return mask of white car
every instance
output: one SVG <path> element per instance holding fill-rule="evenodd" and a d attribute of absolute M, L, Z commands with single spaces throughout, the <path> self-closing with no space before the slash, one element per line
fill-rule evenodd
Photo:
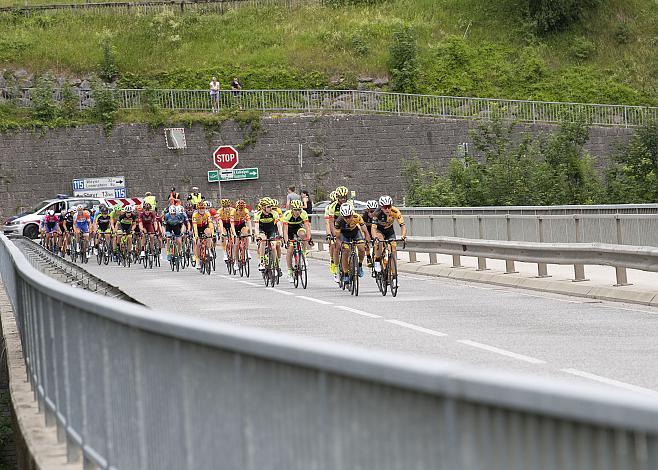
<path fill-rule="evenodd" d="M 89 211 L 94 207 L 106 202 L 105 198 L 79 197 L 72 197 L 64 195 L 58 195 L 56 198 L 43 201 L 35 205 L 32 209 L 8 218 L 4 222 L 3 231 L 5 235 L 23 235 L 30 238 L 37 238 L 39 234 L 39 228 L 41 220 L 46 214 L 48 210 L 54 210 L 58 216 L 63 209 L 71 209 L 81 204 Z"/>

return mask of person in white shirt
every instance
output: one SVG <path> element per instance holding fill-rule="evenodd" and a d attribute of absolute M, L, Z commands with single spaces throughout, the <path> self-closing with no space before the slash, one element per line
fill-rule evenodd
<path fill-rule="evenodd" d="M 220 85 L 215 76 L 213 76 L 210 85 L 210 94 L 211 100 L 212 112 L 219 112 L 219 97 Z"/>

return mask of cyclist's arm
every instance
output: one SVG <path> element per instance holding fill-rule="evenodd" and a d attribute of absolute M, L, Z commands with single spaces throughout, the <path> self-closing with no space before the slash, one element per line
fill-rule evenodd
<path fill-rule="evenodd" d="M 304 225 L 307 232 L 307 240 L 311 240 L 312 235 L 311 232 L 311 225 L 309 220 L 308 219 L 304 221 Z"/>
<path fill-rule="evenodd" d="M 369 243 L 371 239 L 370 233 L 368 233 L 367 227 L 365 223 L 361 223 L 359 227 L 365 238 Z"/>

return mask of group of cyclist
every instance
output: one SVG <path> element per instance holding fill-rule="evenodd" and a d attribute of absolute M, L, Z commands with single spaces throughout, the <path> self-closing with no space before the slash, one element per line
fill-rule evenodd
<path fill-rule="evenodd" d="M 151 247 L 160 240 L 165 239 L 168 260 L 175 249 L 180 253 L 182 236 L 187 235 L 193 239 L 194 261 L 207 254 L 212 257 L 216 243 L 221 240 L 225 261 L 229 260 L 230 253 L 237 253 L 252 238 L 258 241 L 259 271 L 265 270 L 265 244 L 270 243 L 277 259 L 281 258 L 281 240 L 286 248 L 296 241 L 301 243 L 305 252 L 312 243 L 310 220 L 301 200 L 291 200 L 285 213 L 275 198 L 263 197 L 256 204 L 253 220 L 245 200 L 221 198 L 219 210 L 214 209 L 211 202 L 202 196 L 195 187 L 184 203 L 172 188 L 167 207 L 161 212 L 157 211 L 155 198 L 147 192 L 142 205 L 116 205 L 112 207 L 103 204 L 91 212 L 80 205 L 70 211 L 63 210 L 58 216 L 51 211 L 43 218 L 41 225 L 42 236 L 47 246 L 57 246 L 62 253 L 66 253 L 70 238 L 74 236 L 83 251 L 91 244 L 97 250 L 102 237 L 117 255 L 122 237 L 131 248 L 136 237 L 135 247 L 144 258 L 147 242 Z M 394 223 L 401 227 L 401 239 L 406 239 L 406 228 L 402 214 L 393 204 L 392 197 L 385 195 L 376 200 L 368 200 L 364 212 L 357 213 L 347 187 L 339 186 L 330 195 L 331 201 L 324 213 L 325 229 L 331 260 L 329 269 L 337 282 L 348 277 L 347 252 L 350 243 L 356 245 L 359 259 L 358 275 L 364 277 L 363 262 L 367 256 L 368 265 L 377 272 L 381 271 L 381 242 L 395 240 Z M 287 249 L 286 257 L 288 280 L 292 282 L 292 249 Z M 237 257 L 232 257 L 235 263 L 237 268 Z M 278 267 L 278 276 L 283 275 Z M 390 244 L 395 251 L 395 243 Z"/>

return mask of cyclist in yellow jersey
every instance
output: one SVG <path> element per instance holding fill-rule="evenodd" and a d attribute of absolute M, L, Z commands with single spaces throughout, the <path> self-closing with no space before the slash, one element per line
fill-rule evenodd
<path fill-rule="evenodd" d="M 227 240 L 231 233 L 231 221 L 230 223 L 232 209 L 231 205 L 232 203 L 230 199 L 224 198 L 220 200 L 220 209 L 217 213 L 218 234 L 221 235 L 224 253 L 223 258 L 227 262 L 228 256 L 226 248 L 227 244 Z"/>
<path fill-rule="evenodd" d="M 240 236 L 248 236 L 252 234 L 251 219 L 249 211 L 244 200 L 237 200 L 235 204 L 235 208 L 231 210 L 230 219 L 230 229 L 235 241 L 233 250 L 235 261 L 235 270 L 239 269 L 237 253 L 241 245 L 248 244 L 248 240 L 244 238 L 237 238 Z"/>
<path fill-rule="evenodd" d="M 279 201 L 276 199 L 271 199 L 271 200 L 273 204 L 273 210 L 274 210 L 278 213 L 279 219 L 281 219 L 283 215 L 283 211 L 282 210 L 279 206 Z"/>
<path fill-rule="evenodd" d="M 340 215 L 340 209 L 341 205 L 349 202 L 348 197 L 349 191 L 347 187 L 343 186 L 338 186 L 334 192 L 335 200 L 325 208 L 325 231 L 328 237 L 336 237 L 335 225 L 335 221 Z M 339 282 L 338 271 L 338 260 L 340 252 L 336 244 L 330 246 L 330 254 L 331 258 L 330 265 L 330 270 L 334 276 L 335 281 Z"/>
<path fill-rule="evenodd" d="M 273 208 L 273 201 L 269 198 L 265 198 L 261 202 L 262 210 L 256 213 L 254 217 L 254 226 L 255 236 L 259 238 L 258 249 L 260 258 L 259 271 L 265 270 L 264 261 L 265 240 L 283 236 L 280 220 L 277 212 Z M 273 244 L 277 258 L 280 259 L 281 255 L 281 247 L 279 241 L 274 241 Z M 280 267 L 277 275 L 281 276 Z"/>
<path fill-rule="evenodd" d="M 365 248 L 364 239 L 370 242 L 370 236 L 367 232 L 366 226 L 361 215 L 355 213 L 353 205 L 349 203 L 344 203 L 340 208 L 340 215 L 335 221 L 335 229 L 339 243 L 342 248 L 341 269 L 344 282 L 349 282 L 348 267 L 349 269 L 349 255 L 350 249 L 346 242 L 356 242 L 359 261 L 358 272 L 359 277 L 364 278 L 364 271 L 362 266 L 365 255 Z"/>
<path fill-rule="evenodd" d="M 406 239 L 407 231 L 404 219 L 399 209 L 394 206 L 391 196 L 384 195 L 379 198 L 379 208 L 372 216 L 371 234 L 373 238 L 380 241 L 389 240 L 396 240 L 396 235 L 394 229 L 394 223 L 397 222 L 401 230 L 401 239 Z M 383 247 L 381 243 L 375 243 L 374 256 L 375 260 L 374 265 L 375 272 L 381 272 L 381 259 Z M 395 255 L 396 251 L 396 245 L 394 241 L 391 245 L 391 250 Z"/>
<path fill-rule="evenodd" d="M 284 243 L 286 247 L 287 251 L 286 259 L 288 268 L 288 282 L 293 283 L 292 258 L 293 251 L 291 242 L 296 238 L 302 239 L 302 249 L 306 252 L 308 243 L 311 242 L 311 228 L 309 218 L 307 213 L 303 208 L 303 204 L 301 200 L 292 200 L 290 204 L 291 209 L 285 212 L 282 219 Z"/>
<path fill-rule="evenodd" d="M 199 249 L 201 246 L 201 238 L 204 237 L 203 242 L 208 248 L 210 250 L 210 244 L 207 242 L 212 238 L 214 231 L 214 226 L 212 217 L 206 207 L 205 203 L 202 201 L 197 204 L 197 211 L 195 211 L 192 217 L 192 221 L 193 233 L 195 242 L 194 247 L 194 253 L 195 259 L 199 260 Z M 200 263 L 197 266 L 198 269 L 202 269 Z"/>

